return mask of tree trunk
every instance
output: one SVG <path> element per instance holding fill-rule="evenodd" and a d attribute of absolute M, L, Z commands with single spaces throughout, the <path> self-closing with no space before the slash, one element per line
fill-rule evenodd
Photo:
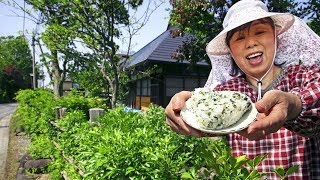
<path fill-rule="evenodd" d="M 52 65 L 53 85 L 53 89 L 55 97 L 56 98 L 58 98 L 62 96 L 63 94 L 63 82 L 61 76 L 61 71 L 59 65 L 58 59 L 58 55 L 57 51 L 53 51 L 52 60 Z"/>
<path fill-rule="evenodd" d="M 119 83 L 117 82 L 116 81 L 113 85 L 112 92 L 111 107 L 113 110 L 116 106 L 116 104 L 118 97 Z"/>
<path fill-rule="evenodd" d="M 113 64 L 112 67 L 113 72 L 114 76 L 113 84 L 112 89 L 112 97 L 111 104 L 113 110 L 116 106 L 116 103 L 118 99 L 119 89 L 119 78 L 118 74 L 119 74 L 116 64 Z M 114 62 L 113 59 L 112 62 Z"/>

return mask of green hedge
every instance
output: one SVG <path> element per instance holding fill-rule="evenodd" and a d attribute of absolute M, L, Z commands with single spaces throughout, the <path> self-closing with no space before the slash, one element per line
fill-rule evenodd
<path fill-rule="evenodd" d="M 55 100 L 51 92 L 44 90 L 25 90 L 18 93 L 17 100 L 19 104 L 18 109 L 18 114 L 24 125 L 26 131 L 32 138 L 32 143 L 30 146 L 30 154 L 36 158 L 46 158 L 50 157 L 55 159 L 49 169 L 53 179 L 57 179 L 61 178 L 60 172 L 65 171 L 71 179 L 153 179 L 179 179 L 182 173 L 191 167 L 195 167 L 199 168 L 202 166 L 203 158 L 199 156 L 201 150 L 209 148 L 211 142 L 207 139 L 198 139 L 189 137 L 181 136 L 171 131 L 169 127 L 164 124 L 164 109 L 156 106 L 151 106 L 150 110 L 146 113 L 142 113 L 124 112 L 122 105 L 114 109 L 106 109 L 105 115 L 99 119 L 99 123 L 93 124 L 88 121 L 88 110 L 94 106 L 103 107 L 103 103 L 99 100 L 83 98 L 80 94 L 74 93 L 67 97 L 62 98 Z M 49 122 L 54 120 L 54 110 L 56 106 L 67 107 L 67 113 L 65 117 L 57 121 L 57 123 L 63 131 L 56 130 Z M 65 157 L 72 159 L 75 165 L 83 171 L 85 176 L 81 177 L 74 166 L 65 161 Z M 60 147 L 56 148 L 53 144 L 55 141 Z M 62 157 L 62 152 L 59 148 L 63 149 L 64 157 Z"/>
<path fill-rule="evenodd" d="M 88 119 L 88 112 L 90 108 L 96 107 L 105 108 L 104 102 L 98 99 L 86 98 L 75 91 L 68 96 L 58 99 L 54 99 L 52 92 L 45 90 L 24 90 L 19 92 L 16 98 L 19 104 L 16 116 L 21 120 L 26 133 L 31 137 L 32 142 L 29 149 L 30 154 L 35 158 L 51 158 L 53 161 L 47 170 L 51 175 L 51 179 L 62 179 L 62 171 L 71 179 L 171 179 L 260 179 L 266 173 L 255 171 L 256 166 L 267 156 L 259 156 L 254 159 L 247 159 L 246 156 L 233 157 L 230 149 L 223 140 L 214 141 L 208 138 L 196 138 L 179 135 L 173 132 L 165 123 L 164 108 L 152 105 L 148 111 L 143 113 L 126 112 L 124 106 L 119 106 L 115 109 L 106 109 L 104 116 L 100 117 L 96 123 L 90 123 Z M 56 105 L 68 108 L 65 116 L 58 120 L 53 119 Z M 284 178 L 298 167 L 293 167 L 286 172 L 279 166 L 275 172 Z M 248 171 L 243 165 L 252 167 L 253 171 Z M 55 121 L 59 128 L 52 125 L 49 121 Z"/>
<path fill-rule="evenodd" d="M 94 126 L 88 122 L 83 113 L 79 111 L 72 112 L 58 122 L 59 125 L 65 132 L 59 134 L 58 142 L 65 151 L 65 154 L 73 158 L 77 165 L 81 167 L 85 173 L 85 179 L 112 179 L 116 178 L 127 179 L 131 178 L 142 179 L 179 179 L 183 170 L 190 167 L 200 167 L 203 159 L 199 156 L 201 149 L 207 148 L 210 143 L 207 139 L 197 139 L 188 137 L 180 136 L 172 132 L 164 123 L 164 111 L 161 107 L 152 106 L 146 114 L 130 113 L 125 112 L 122 107 L 112 110 L 108 110 L 105 115 L 99 120 L 99 124 Z M 70 175 L 74 170 L 72 169 L 68 171 Z M 80 178 L 75 173 L 74 177 Z"/>
<path fill-rule="evenodd" d="M 42 134 L 49 134 L 49 121 L 54 119 L 55 115 L 54 110 L 56 103 L 54 96 L 51 91 L 39 89 L 40 90 L 22 90 L 17 93 L 16 99 L 18 103 L 17 115 L 20 117 L 20 121 L 22 121 L 23 127 L 26 132 L 33 137 Z"/>

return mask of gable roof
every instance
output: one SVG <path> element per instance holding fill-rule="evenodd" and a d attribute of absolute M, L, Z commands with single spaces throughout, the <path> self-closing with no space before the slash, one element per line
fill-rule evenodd
<path fill-rule="evenodd" d="M 183 36 L 173 37 L 170 33 L 170 31 L 178 28 L 171 27 L 173 28 L 169 28 L 164 32 L 145 46 L 138 51 L 130 58 L 126 64 L 126 68 L 139 64 L 145 61 L 152 61 L 173 62 L 177 62 L 177 60 L 172 58 L 172 54 L 176 52 L 176 51 L 183 42 L 188 40 L 188 36 Z"/>

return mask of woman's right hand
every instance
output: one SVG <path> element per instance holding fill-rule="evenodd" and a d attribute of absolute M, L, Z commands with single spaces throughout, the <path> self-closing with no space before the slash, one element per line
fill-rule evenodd
<path fill-rule="evenodd" d="M 199 137 L 207 136 L 206 134 L 199 131 L 191 127 L 183 121 L 183 120 L 180 115 L 180 112 L 184 105 L 187 100 L 191 97 L 192 93 L 188 91 L 181 91 L 173 96 L 171 100 L 167 106 L 165 110 L 166 118 L 166 124 L 170 126 L 172 130 L 178 133 L 185 135 L 189 135 Z"/>

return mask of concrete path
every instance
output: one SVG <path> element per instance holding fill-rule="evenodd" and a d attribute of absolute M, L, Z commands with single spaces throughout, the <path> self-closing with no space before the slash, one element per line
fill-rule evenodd
<path fill-rule="evenodd" d="M 17 104 L 0 104 L 0 180 L 2 180 L 4 177 L 6 166 L 6 162 L 8 146 L 9 138 L 9 128 L 10 120 L 12 116 L 12 114 L 15 110 L 17 106 Z"/>

